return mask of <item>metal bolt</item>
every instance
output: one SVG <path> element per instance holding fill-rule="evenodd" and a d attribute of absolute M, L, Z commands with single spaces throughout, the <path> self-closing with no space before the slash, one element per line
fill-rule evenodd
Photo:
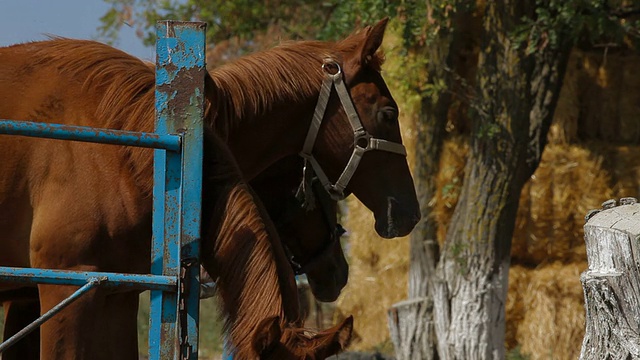
<path fill-rule="evenodd" d="M 633 197 L 625 197 L 620 199 L 620 205 L 632 205 L 637 203 L 637 199 Z"/>
<path fill-rule="evenodd" d="M 587 214 L 585 217 L 585 222 L 586 222 L 595 215 L 601 211 L 600 209 L 591 209 Z"/>
<path fill-rule="evenodd" d="M 615 207 L 617 204 L 616 199 L 610 199 L 602 203 L 602 209 L 609 209 Z"/>

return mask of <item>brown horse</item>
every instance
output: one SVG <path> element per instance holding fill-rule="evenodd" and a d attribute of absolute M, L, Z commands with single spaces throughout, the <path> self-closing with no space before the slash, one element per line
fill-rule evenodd
<path fill-rule="evenodd" d="M 203 202 L 207 204 L 203 210 L 203 219 L 216 219 L 203 228 L 203 239 L 216 239 L 216 241 L 204 241 L 202 245 L 203 265 L 216 281 L 218 291 L 222 298 L 223 312 L 226 319 L 226 329 L 238 359 L 323 359 L 344 349 L 349 341 L 352 329 L 352 321 L 350 317 L 337 327 L 311 336 L 308 329 L 300 329 L 297 290 L 292 270 L 287 261 L 284 250 L 278 241 L 274 225 L 265 217 L 266 213 L 250 188 L 244 184 L 238 176 L 239 171 L 230 171 L 230 155 L 222 152 L 219 147 L 205 146 L 206 161 L 203 174 L 208 185 L 203 194 Z M 286 355 L 280 352 L 273 352 L 274 348 L 286 349 Z M 221 171 L 230 174 L 228 180 L 220 176 Z M 273 337 L 273 328 L 277 328 L 279 336 Z M 269 321 L 270 326 L 260 326 Z"/>
<path fill-rule="evenodd" d="M 348 274 L 348 266 L 339 240 L 341 233 L 336 217 L 336 204 L 322 188 L 314 193 L 319 203 L 314 209 L 304 210 L 295 195 L 301 176 L 301 158 L 295 156 L 280 160 L 252 181 L 251 185 L 264 203 L 270 218 L 276 223 L 276 228 L 288 254 L 290 263 L 295 264 L 297 272 L 307 274 L 311 290 L 319 301 L 332 301 L 336 300 L 342 288 L 346 285 Z M 3 304 L 5 312 L 4 338 L 7 339 L 36 319 L 40 311 L 37 289 L 24 288 L 19 291 L 5 292 L 0 300 Z M 18 360 L 39 359 L 40 333 L 36 331 L 4 352 L 3 360 Z M 235 239 L 231 242 L 242 240 Z"/>
<path fill-rule="evenodd" d="M 297 291 L 293 279 L 293 273 L 266 214 L 247 185 L 243 183 L 239 172 L 223 144 L 210 145 L 211 140 L 205 140 L 206 161 L 204 169 L 204 188 L 203 201 L 205 205 L 203 217 L 212 220 L 203 222 L 203 264 L 216 279 L 223 301 L 229 334 L 239 359 L 292 359 L 323 358 L 342 350 L 349 341 L 353 321 L 349 318 L 339 326 L 325 332 L 314 334 L 308 329 L 298 329 Z M 132 358 L 133 353 L 109 348 L 100 350 L 109 358 Z M 277 326 L 280 337 L 272 338 L 273 326 L 267 328 L 259 327 L 261 319 L 273 320 L 279 319 Z M 57 351 L 69 350 L 61 347 L 72 334 L 66 333 L 58 338 Z M 54 318 L 59 321 L 71 321 L 74 316 L 67 311 Z M 123 339 L 124 343 L 117 343 L 120 350 L 127 344 L 135 344 L 135 338 Z M 288 349 L 285 357 L 272 349 Z M 59 358 L 67 358 L 74 349 Z M 43 351 L 43 358 L 51 355 Z M 90 358 L 99 358 L 96 353 Z M 92 337 L 101 335 L 95 332 Z M 123 326 L 118 331 L 126 330 Z M 207 139 L 216 138 L 210 135 Z"/>
<path fill-rule="evenodd" d="M 412 181 L 402 152 L 388 144 L 400 142 L 397 120 L 397 109 L 379 73 L 381 59 L 376 54 L 386 26 L 384 21 L 338 43 L 306 42 L 286 45 L 251 57 L 215 71 L 205 93 L 211 102 L 211 122 L 229 144 L 246 177 L 250 179 L 281 157 L 296 153 L 302 148 L 317 172 L 325 174 L 324 182 L 337 179 L 337 183 L 327 187 L 338 193 L 354 192 L 375 214 L 378 233 L 388 237 L 407 234 L 420 218 Z M 149 267 L 137 257 L 149 252 L 151 155 L 149 150 L 111 147 L 103 145 L 3 137 L 0 143 L 0 228 L 7 230 L 0 235 L 0 264 L 65 269 L 146 272 Z M 107 46 L 85 41 L 55 40 L 0 49 L 0 117 L 146 131 L 152 129 L 154 72 L 138 60 Z M 93 348 L 114 351 L 127 348 L 135 334 L 126 329 L 134 329 L 137 295 L 99 290 L 68 308 L 64 322 L 45 324 L 42 329 L 43 353 L 63 358 L 76 353 L 78 358 L 89 357 Z M 43 310 L 49 309 L 76 288 L 41 285 L 39 289 Z M 312 119 L 313 105 L 322 93 L 324 114 L 314 121 L 316 131 L 306 132 Z M 107 324 L 99 328 L 112 336 L 98 336 L 95 322 L 101 320 Z M 328 77 L 333 79 L 328 94 L 319 89 Z M 361 157 L 364 150 L 386 149 L 397 151 L 373 151 Z M 376 171 L 381 167 L 388 169 L 384 174 Z M 79 169 L 89 169 L 89 175 L 82 173 Z M 0 289 L 12 286 L 0 283 Z M 93 333 L 91 340 L 82 337 Z M 348 170 L 340 174 L 345 163 Z M 338 66 L 341 72 L 332 76 Z M 267 110 L 273 117 L 263 116 Z"/>
<path fill-rule="evenodd" d="M 68 186 L 82 195 L 88 194 L 90 188 L 99 188 L 110 195 L 110 200 L 120 200 L 122 207 L 116 206 L 113 210 L 96 196 L 85 197 L 63 192 L 54 197 L 58 203 L 66 203 L 64 211 L 52 209 L 45 214 L 60 222 L 57 234 L 49 233 L 51 237 L 61 236 L 54 244 L 37 239 L 47 249 L 37 248 L 24 255 L 3 237 L 3 254 L 12 253 L 17 257 L 7 257 L 2 259 L 5 264 L 29 266 L 29 262 L 9 262 L 31 257 L 31 263 L 41 264 L 45 262 L 45 267 L 81 268 L 64 264 L 47 265 L 47 261 L 86 262 L 97 264 L 83 269 L 137 272 L 148 272 L 148 265 L 137 268 L 140 264 L 148 263 L 150 206 L 148 196 L 142 200 L 126 201 L 138 187 L 147 188 L 147 184 L 139 183 L 129 188 L 130 182 L 118 182 L 117 177 L 131 172 L 118 166 L 118 157 L 128 154 L 131 149 L 119 150 L 105 145 L 66 143 L 71 146 L 71 154 L 66 153 L 66 146 L 58 147 L 62 142 L 34 139 L 24 139 L 2 136 L 2 145 L 17 151 L 21 145 L 26 145 L 26 156 L 36 158 L 39 140 L 61 153 L 52 155 L 42 163 L 2 162 L 8 166 L 26 169 L 40 165 L 50 168 L 64 166 L 65 155 L 77 157 L 72 163 L 80 168 L 71 172 L 65 180 L 53 179 L 53 189 L 59 190 Z M 308 350 L 312 355 L 326 350 L 316 348 L 316 341 L 327 341 L 324 335 L 311 338 L 300 337 L 297 343 L 292 343 L 291 333 L 296 333 L 289 323 L 297 319 L 297 305 L 295 288 L 285 291 L 293 282 L 292 274 L 283 252 L 277 259 L 285 264 L 276 271 L 262 268 L 252 271 L 249 262 L 263 259 L 270 252 L 277 252 L 279 242 L 263 244 L 273 239 L 265 235 L 268 227 L 260 217 L 264 212 L 254 205 L 250 208 L 253 198 L 244 185 L 236 185 L 225 193 L 221 189 L 230 182 L 220 175 L 224 167 L 214 161 L 217 154 L 224 153 L 218 149 L 207 157 L 207 163 L 216 171 L 205 181 L 205 188 L 220 195 L 206 197 L 206 203 L 213 204 L 229 204 L 225 211 L 209 223 L 220 224 L 220 217 L 224 215 L 223 230 L 236 241 L 228 241 L 226 246 L 242 246 L 247 256 L 245 261 L 237 258 L 229 264 L 223 262 L 230 257 L 211 258 L 225 250 L 225 236 L 219 235 L 216 249 L 207 255 L 207 250 L 215 245 L 203 241 L 203 262 L 210 272 L 219 277 L 220 290 L 224 292 L 225 274 L 240 275 L 252 279 L 253 288 L 243 279 L 237 279 L 229 285 L 245 291 L 237 294 L 240 298 L 223 294 L 227 304 L 231 304 L 228 315 L 231 325 L 231 338 L 234 344 L 242 358 L 252 358 L 251 335 L 259 320 L 268 316 L 280 316 L 286 342 L 298 351 L 308 349 L 304 345 L 306 341 L 313 347 Z M 80 300 L 43 327 L 43 358 L 134 358 L 137 354 L 135 335 L 135 311 L 137 307 L 137 294 L 111 293 L 100 290 Z M 39 179 L 35 174 L 31 177 L 8 179 L 18 185 L 17 189 L 33 200 L 31 211 L 36 212 L 45 197 L 51 196 L 41 173 Z M 125 262 L 114 266 L 114 260 L 100 251 L 100 242 L 109 246 L 121 240 L 123 236 L 126 244 L 118 255 L 125 255 Z M 47 309 L 52 300 L 60 297 L 52 286 L 39 286 L 43 309 Z M 91 162 L 84 156 L 104 158 L 97 173 L 83 173 L 78 162 L 85 161 L 84 167 L 92 167 Z M 3 190 L 3 203 L 21 210 L 21 197 Z M 30 236 L 9 225 L 8 216 L 3 216 L 4 228 L 19 240 Z M 271 290 L 266 302 L 251 302 L 247 304 L 245 300 Z M 147 94 L 153 94 L 153 85 L 146 94 L 130 98 L 135 109 L 136 102 L 151 98 Z M 350 333 L 350 324 L 346 323 L 339 330 L 340 336 L 334 341 L 343 341 L 346 333 Z M 81 227 L 77 228 L 78 220 L 65 217 L 76 213 L 81 214 L 80 210 L 85 210 L 89 218 L 79 217 Z M 37 216 L 26 217 L 30 222 L 31 234 L 37 226 Z M 230 206 L 243 206 L 244 212 L 235 210 L 236 218 L 230 217 Z M 257 256 L 250 251 L 258 239 L 262 247 Z M 40 255 L 42 251 L 59 253 L 52 260 Z M 124 200 L 112 192 L 115 183 L 117 190 L 123 190 Z M 78 253 L 65 258 L 64 248 L 72 249 Z M 127 83 L 116 77 L 111 80 L 119 86 Z M 97 327 L 94 321 L 104 320 L 103 326 Z M 81 96 L 90 97 L 91 93 L 83 91 Z M 87 146 L 85 150 L 72 151 L 81 146 Z M 300 357 L 292 355 L 291 359 L 306 358 L 307 354 Z M 269 278 L 275 290 L 267 287 Z M 263 353 L 260 358 L 274 358 Z M 64 111 L 74 111 L 72 107 L 66 107 Z M 254 308 L 263 309 L 264 316 Z M 222 272 L 212 266 L 217 263 Z M 36 185 L 29 184 L 29 180 L 35 180 Z M 237 241 L 239 236 L 249 240 Z M 76 230 L 85 230 L 80 234 L 75 234 Z M 265 265 L 274 265 L 273 259 Z M 63 243 L 67 239 L 71 239 L 72 243 Z M 74 287 L 61 287 L 70 291 Z M 51 173 L 45 171 L 44 178 Z M 235 170 L 236 178 L 241 178 Z M 26 175 L 18 171 L 16 175 Z M 102 234 L 102 226 L 107 227 Z M 137 256 L 133 251 L 141 251 Z M 85 89 L 81 83 L 79 89 Z"/>

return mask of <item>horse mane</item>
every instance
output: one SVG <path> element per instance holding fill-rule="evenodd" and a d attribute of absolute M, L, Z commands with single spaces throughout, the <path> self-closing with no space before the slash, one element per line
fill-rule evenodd
<path fill-rule="evenodd" d="M 337 42 L 309 41 L 286 41 L 273 48 L 238 58 L 209 72 L 213 84 L 208 87 L 209 99 L 213 104 L 212 111 L 213 121 L 219 134 L 225 138 L 227 133 L 239 119 L 250 121 L 278 106 L 306 101 L 317 98 L 323 77 L 322 66 L 324 60 L 330 58 L 342 63 L 346 55 L 357 50 L 364 40 L 362 34 L 369 30 L 365 29 Z M 367 64 L 370 69 L 379 72 L 384 60 L 383 54 L 379 52 Z"/>
<path fill-rule="evenodd" d="M 337 42 L 303 41 L 285 42 L 273 48 L 240 58 L 208 73 L 205 87 L 206 97 L 209 101 L 206 117 L 215 125 L 217 133 L 224 139 L 239 120 L 252 121 L 275 107 L 316 98 L 323 78 L 321 66 L 324 59 L 329 58 L 342 62 L 346 54 L 356 51 L 363 41 L 368 28 Z M 33 53 L 34 65 L 50 65 L 70 81 L 80 82 L 83 91 L 97 97 L 97 105 L 93 113 L 92 125 L 107 128 L 149 132 L 154 130 L 155 78 L 154 65 L 107 45 L 94 41 L 55 37 L 46 41 L 31 43 L 24 46 L 36 46 Z M 124 147 L 136 180 L 142 192 L 150 195 L 152 187 L 150 172 L 152 161 L 151 150 L 138 148 Z M 367 62 L 371 70 L 378 71 L 385 58 L 379 53 Z"/>
<path fill-rule="evenodd" d="M 227 148 L 216 135 L 205 136 L 205 156 L 208 160 L 204 167 L 204 173 L 206 186 L 203 196 L 203 220 L 207 220 L 208 224 L 203 230 L 203 265 L 216 281 L 218 292 L 221 298 L 226 332 L 240 358 L 252 358 L 253 350 L 251 343 L 253 332 L 262 319 L 272 316 L 279 316 L 283 326 L 291 322 L 298 323 L 298 312 L 297 291 L 293 274 L 275 229 L 258 197 L 241 178 L 240 171 Z M 218 145 L 212 146 L 212 142 Z"/>
<path fill-rule="evenodd" d="M 155 84 L 155 72 L 153 64 L 146 62 L 113 47 L 95 41 L 57 38 L 40 42 L 34 55 L 36 61 L 35 65 L 46 65 L 54 67 L 70 81 L 81 82 L 83 91 L 101 96 L 94 115 L 97 124 L 109 128 L 140 131 L 152 131 L 154 118 Z"/>

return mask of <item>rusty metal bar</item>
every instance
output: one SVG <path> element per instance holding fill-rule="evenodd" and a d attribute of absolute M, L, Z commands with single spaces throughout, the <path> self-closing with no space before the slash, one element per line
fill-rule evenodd
<path fill-rule="evenodd" d="M 164 149 L 174 151 L 179 151 L 181 147 L 181 140 L 179 135 L 149 133 L 81 126 L 13 120 L 0 120 L 0 134 L 67 140 L 131 146 Z"/>
<path fill-rule="evenodd" d="M 93 277 L 87 280 L 89 281 L 70 296 L 55 306 L 37 319 L 26 327 L 2 343 L 0 345 L 0 354 L 5 350 L 38 328 L 41 324 L 45 322 L 92 289 L 100 285 L 103 279 Z"/>
<path fill-rule="evenodd" d="M 85 284 L 92 278 L 100 278 L 103 286 L 110 287 L 121 287 L 133 289 L 146 290 L 177 291 L 177 277 L 155 275 L 133 274 L 126 274 L 106 272 L 84 272 L 61 270 L 29 268 L 0 267 L 0 280 L 8 282 L 31 284 L 47 284 L 70 285 L 81 286 Z"/>

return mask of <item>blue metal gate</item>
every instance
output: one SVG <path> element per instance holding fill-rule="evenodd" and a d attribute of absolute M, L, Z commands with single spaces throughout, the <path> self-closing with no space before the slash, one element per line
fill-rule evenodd
<path fill-rule="evenodd" d="M 154 148 L 153 233 L 151 256 L 151 274 L 147 275 L 100 272 L 78 272 L 44 269 L 0 267 L 0 281 L 9 282 L 75 285 L 80 287 L 75 293 L 20 332 L 0 345 L 0 353 L 85 293 L 98 286 L 123 287 L 134 289 L 151 290 L 149 345 L 150 360 L 171 359 L 198 359 L 199 289 L 199 249 L 201 214 L 203 142 L 203 114 L 205 62 L 205 24 L 198 22 L 182 22 L 164 21 L 157 24 L 156 67 L 156 133 L 149 133 L 5 120 L 0 120 L 0 134 L 8 134 Z M 181 347 L 176 350 L 177 336 Z"/>

